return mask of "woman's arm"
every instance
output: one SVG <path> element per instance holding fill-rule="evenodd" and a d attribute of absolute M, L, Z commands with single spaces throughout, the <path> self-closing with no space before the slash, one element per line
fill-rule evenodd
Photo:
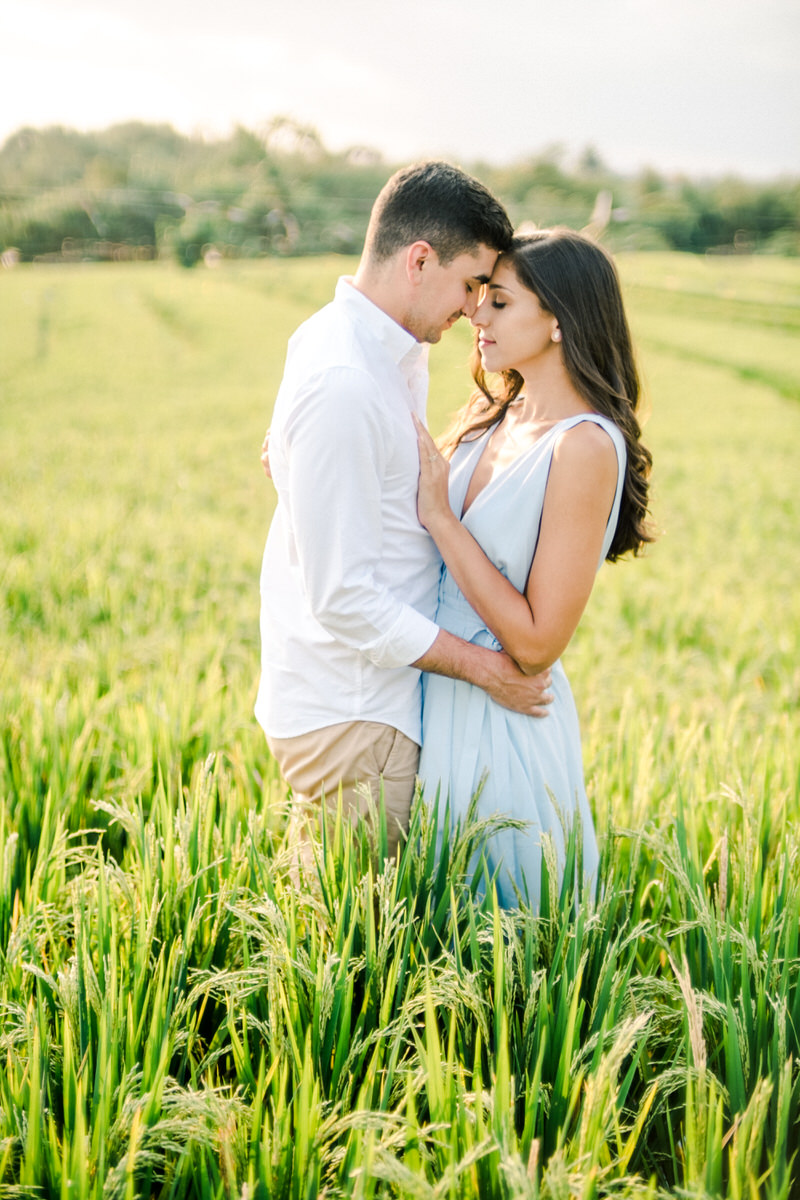
<path fill-rule="evenodd" d="M 566 648 L 583 612 L 592 589 L 617 482 L 617 455 L 610 437 L 593 422 L 582 422 L 559 437 L 554 448 L 537 547 L 525 593 L 520 593 L 491 562 L 450 508 L 447 492 L 449 466 L 424 428 L 418 424 L 420 454 L 419 519 L 435 540 L 448 569 L 466 598 L 507 652 L 527 674 L 535 674 L 552 664 Z"/>

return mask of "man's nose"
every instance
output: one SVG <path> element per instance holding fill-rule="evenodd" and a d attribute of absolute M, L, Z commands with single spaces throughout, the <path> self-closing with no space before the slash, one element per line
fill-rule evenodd
<path fill-rule="evenodd" d="M 465 303 L 462 308 L 462 313 L 471 321 L 479 305 L 480 297 L 478 290 L 473 290 L 467 295 Z"/>

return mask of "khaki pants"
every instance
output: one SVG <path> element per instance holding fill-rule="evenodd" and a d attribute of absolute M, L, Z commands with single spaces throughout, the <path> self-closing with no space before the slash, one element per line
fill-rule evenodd
<path fill-rule="evenodd" d="M 380 723 L 357 721 L 338 724 L 291 738 L 267 738 L 268 745 L 293 793 L 293 811 L 290 823 L 290 835 L 308 848 L 308 819 L 318 822 L 323 792 L 329 811 L 336 811 L 340 783 L 344 813 L 355 820 L 367 817 L 369 812 L 368 792 L 376 806 L 382 793 L 386 816 L 389 858 L 394 858 L 401 836 L 407 834 L 420 752 L 419 746 L 396 728 Z M 299 853 L 304 865 L 310 865 L 311 856 L 300 849 Z"/>

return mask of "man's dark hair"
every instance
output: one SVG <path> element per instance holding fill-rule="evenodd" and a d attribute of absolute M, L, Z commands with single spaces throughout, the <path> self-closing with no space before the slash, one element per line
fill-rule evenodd
<path fill-rule="evenodd" d="M 508 248 L 513 236 L 513 229 L 504 208 L 483 184 L 457 167 L 441 161 L 430 161 L 406 167 L 394 174 L 383 187 L 373 207 L 364 252 L 375 262 L 383 261 L 405 246 L 422 239 L 431 245 L 444 266 L 460 254 L 474 252 L 480 243 L 500 252 Z"/>

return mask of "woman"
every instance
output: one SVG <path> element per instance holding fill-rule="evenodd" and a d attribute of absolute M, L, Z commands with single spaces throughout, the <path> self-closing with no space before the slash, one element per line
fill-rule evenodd
<path fill-rule="evenodd" d="M 472 321 L 478 333 L 473 373 L 478 389 L 438 447 L 417 421 L 420 452 L 419 516 L 444 558 L 437 622 L 453 633 L 487 646 L 504 648 L 526 672 L 536 673 L 552 665 L 553 699 L 546 718 L 536 720 L 501 708 L 477 687 L 441 676 L 425 675 L 420 777 L 429 803 L 440 792 L 439 819 L 442 823 L 447 796 L 453 821 L 463 817 L 475 792 L 480 789 L 478 814 L 504 813 L 528 823 L 523 829 L 505 828 L 491 838 L 486 851 L 502 905 L 513 908 L 520 894 L 537 907 L 540 893 L 542 834 L 551 835 L 563 866 L 565 825 L 580 819 L 583 873 L 593 877 L 598 863 L 597 843 L 584 788 L 578 720 L 568 681 L 559 660 L 583 614 L 598 566 L 652 540 L 645 525 L 650 454 L 641 444 L 637 416 L 639 384 L 616 271 L 610 257 L 597 244 L 570 230 L 558 229 L 519 236 L 497 264 Z M 486 374 L 500 377 L 491 387 Z"/>

